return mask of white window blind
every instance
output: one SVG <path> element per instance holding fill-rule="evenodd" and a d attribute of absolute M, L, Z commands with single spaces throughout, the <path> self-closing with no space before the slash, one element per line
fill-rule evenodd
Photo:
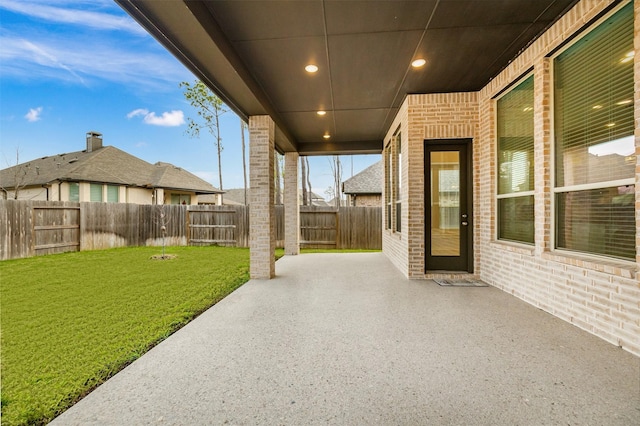
<path fill-rule="evenodd" d="M 119 202 L 119 187 L 117 186 L 116 186 L 111 185 L 107 186 L 107 202 L 115 202 L 115 203 Z"/>
<path fill-rule="evenodd" d="M 534 142 L 534 77 L 530 76 L 520 83 L 497 101 L 497 127 L 498 147 L 497 152 L 498 178 L 498 238 L 501 239 L 533 244 L 534 240 Z"/>
<path fill-rule="evenodd" d="M 76 182 L 70 182 L 69 185 L 69 201 L 76 202 L 80 201 L 79 200 L 79 184 Z"/>
<path fill-rule="evenodd" d="M 635 151 L 633 135 L 634 131 L 633 28 L 633 4 L 629 4 L 558 56 L 554 62 L 554 82 L 556 162 L 556 187 L 563 187 L 611 181 L 634 177 L 635 161 L 627 160 Z"/>
<path fill-rule="evenodd" d="M 93 202 L 101 202 L 103 201 L 102 190 L 102 185 L 100 184 L 96 184 L 92 183 L 91 185 L 90 183 L 90 201 Z"/>
<path fill-rule="evenodd" d="M 635 239 L 635 183 L 634 102 L 633 3 L 630 2 L 555 58 L 554 64 L 555 174 L 555 247 L 626 259 L 634 259 L 636 254 Z"/>

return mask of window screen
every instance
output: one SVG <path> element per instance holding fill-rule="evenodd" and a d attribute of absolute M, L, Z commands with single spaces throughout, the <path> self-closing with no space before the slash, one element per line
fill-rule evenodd
<path fill-rule="evenodd" d="M 634 89 L 633 68 L 634 63 L 633 40 L 633 4 L 629 3 L 554 59 L 555 178 L 556 247 L 585 252 L 629 259 L 635 258 L 635 189 L 634 185 L 635 163 L 633 104 Z"/>

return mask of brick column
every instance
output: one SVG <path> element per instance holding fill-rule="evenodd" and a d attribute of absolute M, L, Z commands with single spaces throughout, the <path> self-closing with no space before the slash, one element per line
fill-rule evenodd
<path fill-rule="evenodd" d="M 536 60 L 534 64 L 534 127 L 535 207 L 535 253 L 539 256 L 545 252 L 551 250 L 551 219 L 553 214 L 551 210 L 552 184 L 551 179 L 552 157 L 551 124 L 551 108 L 552 78 L 550 69 L 551 59 L 543 57 Z"/>
<path fill-rule="evenodd" d="M 276 238 L 275 233 L 274 182 L 274 164 L 275 124 L 269 116 L 251 116 L 249 120 L 250 150 L 250 255 L 250 278 L 255 279 L 269 279 L 275 277 L 275 244 Z"/>
<path fill-rule="evenodd" d="M 285 152 L 284 181 L 284 216 L 285 240 L 284 242 L 286 255 L 299 255 L 300 229 L 299 204 L 299 193 L 300 189 L 299 180 L 299 154 L 296 152 Z"/>

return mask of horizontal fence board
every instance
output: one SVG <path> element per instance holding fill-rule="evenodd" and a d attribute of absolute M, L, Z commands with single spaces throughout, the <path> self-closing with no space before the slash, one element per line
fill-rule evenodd
<path fill-rule="evenodd" d="M 35 250 L 49 249 L 54 248 L 71 247 L 75 246 L 79 246 L 79 243 L 76 243 L 70 242 L 68 243 L 58 243 L 35 246 Z"/>
<path fill-rule="evenodd" d="M 34 230 L 38 231 L 39 230 L 46 230 L 67 229 L 79 229 L 81 225 L 77 224 L 79 225 L 46 225 L 34 226 Z"/>

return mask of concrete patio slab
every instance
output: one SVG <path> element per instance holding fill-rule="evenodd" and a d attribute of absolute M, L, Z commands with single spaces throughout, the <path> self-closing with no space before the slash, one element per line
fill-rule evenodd
<path fill-rule="evenodd" d="M 281 258 L 277 263 L 277 278 L 267 281 L 252 280 L 139 359 L 55 420 L 52 425 L 200 425 L 221 424 L 310 425 L 317 424 L 366 425 L 640 425 L 640 359 L 602 340 L 533 307 L 493 287 L 442 287 L 431 281 L 406 280 L 381 253 L 356 254 L 311 254 Z"/>

